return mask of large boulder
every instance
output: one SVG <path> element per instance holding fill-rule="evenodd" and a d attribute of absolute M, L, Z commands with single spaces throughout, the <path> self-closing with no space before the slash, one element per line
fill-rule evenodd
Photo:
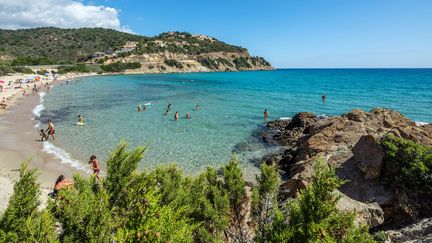
<path fill-rule="evenodd" d="M 369 180 L 373 179 L 377 179 L 380 175 L 383 164 L 384 153 L 382 149 L 379 144 L 375 140 L 375 138 L 371 135 L 365 135 L 361 137 L 352 150 L 354 159 L 358 163 L 358 167 L 364 174 L 364 179 Z"/>
<path fill-rule="evenodd" d="M 376 202 L 370 203 L 363 203 L 350 198 L 347 196 L 339 192 L 336 193 L 341 196 L 340 200 L 337 203 L 336 207 L 340 210 L 346 212 L 353 212 L 357 213 L 356 222 L 361 225 L 366 224 L 370 227 L 375 227 L 381 225 L 384 221 L 384 213 L 380 206 Z"/>

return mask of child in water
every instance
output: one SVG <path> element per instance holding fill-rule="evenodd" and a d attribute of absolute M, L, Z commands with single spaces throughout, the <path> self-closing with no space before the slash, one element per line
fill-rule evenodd
<path fill-rule="evenodd" d="M 177 110 L 174 117 L 176 121 L 177 120 L 179 119 L 179 114 Z"/>

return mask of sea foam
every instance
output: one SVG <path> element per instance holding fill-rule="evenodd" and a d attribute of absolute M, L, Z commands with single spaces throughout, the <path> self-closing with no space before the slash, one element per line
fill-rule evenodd
<path fill-rule="evenodd" d="M 53 155 L 59 159 L 61 163 L 70 165 L 74 168 L 81 170 L 87 173 L 91 173 L 89 169 L 83 166 L 83 165 L 80 161 L 73 159 L 71 155 L 69 153 L 62 149 L 57 147 L 49 142 L 44 142 L 43 145 L 43 151 L 49 154 Z"/>
<path fill-rule="evenodd" d="M 32 112 L 34 116 L 34 119 L 39 120 L 41 113 L 45 108 L 43 104 L 44 98 L 46 94 L 45 92 L 41 92 L 39 93 L 40 99 L 40 104 L 35 107 Z M 40 126 L 40 122 L 39 122 L 33 127 L 38 127 Z"/>
<path fill-rule="evenodd" d="M 421 126 L 429 124 L 428 122 L 416 122 L 414 123 L 418 126 Z"/>

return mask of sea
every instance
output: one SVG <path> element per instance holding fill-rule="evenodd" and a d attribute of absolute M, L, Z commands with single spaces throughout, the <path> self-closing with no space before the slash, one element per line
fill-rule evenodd
<path fill-rule="evenodd" d="M 55 155 L 64 163 L 68 163 L 79 169 L 85 168 L 90 156 L 95 155 L 104 163 L 113 149 L 123 140 L 128 143 L 130 149 L 141 145 L 147 147 L 145 156 L 139 166 L 141 170 L 151 169 L 158 165 L 176 164 L 188 174 L 194 174 L 204 170 L 210 165 L 218 169 L 234 157 L 238 159 L 246 174 L 252 174 L 259 170 L 259 166 L 265 155 L 277 151 L 280 147 L 265 144 L 260 140 L 267 120 L 288 119 L 299 112 L 308 111 L 321 116 L 331 116 L 343 114 L 357 108 L 369 111 L 375 107 L 395 109 L 420 124 L 432 122 L 432 69 L 279 69 L 271 71 L 223 72 L 94 76 L 57 84 L 49 92 L 41 94 L 41 103 L 33 110 L 41 127 L 45 129 L 48 118 L 52 120 L 56 127 L 56 140 L 44 144 L 44 151 Z M 77 126 L 78 115 L 85 117 L 85 125 Z M 147 104 L 145 111 L 137 112 L 137 106 Z M 263 115 L 266 108 L 270 116 L 265 120 Z M 175 121 L 174 114 L 177 110 L 180 118 Z M 326 102 L 321 101 L 323 93 L 327 97 Z M 166 115 L 167 105 L 171 103 L 171 108 Z M 191 119 L 185 118 L 188 111 Z"/>

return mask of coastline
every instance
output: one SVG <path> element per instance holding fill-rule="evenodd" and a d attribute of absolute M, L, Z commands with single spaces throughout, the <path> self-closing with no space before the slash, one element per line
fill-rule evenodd
<path fill-rule="evenodd" d="M 7 110 L 0 112 L 0 132 L 1 136 L 0 145 L 0 186 L 3 190 L 0 190 L 0 212 L 3 212 L 7 207 L 9 199 L 13 191 L 13 185 L 19 178 L 19 169 L 21 164 L 26 161 L 29 161 L 29 168 L 37 169 L 39 174 L 38 181 L 40 184 L 42 191 L 41 197 L 42 205 L 47 201 L 48 193 L 52 191 L 55 181 L 60 174 L 64 174 L 67 178 L 71 178 L 75 173 L 84 174 L 84 171 L 79 170 L 68 164 L 62 163 L 56 155 L 44 152 L 44 142 L 39 141 L 38 127 L 39 121 L 35 119 L 36 107 L 41 110 L 41 93 L 31 94 L 31 89 L 27 96 L 22 96 L 23 89 L 18 89 L 0 93 L 2 97 L 9 97 Z M 95 75 L 94 73 L 89 75 L 66 75 L 61 77 L 55 81 L 52 80 L 46 81 L 51 85 L 76 78 Z M 12 75 L 14 76 L 0 77 L 3 80 L 20 78 L 24 76 Z M 45 81 L 40 81 L 36 83 L 39 85 Z"/>

